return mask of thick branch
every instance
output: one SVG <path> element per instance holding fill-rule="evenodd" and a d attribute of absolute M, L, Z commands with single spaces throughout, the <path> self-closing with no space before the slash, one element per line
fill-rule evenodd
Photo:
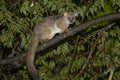
<path fill-rule="evenodd" d="M 98 18 L 92 20 L 84 23 L 78 26 L 73 28 L 67 32 L 57 36 L 56 37 L 41 45 L 39 45 L 36 51 L 36 53 L 41 51 L 55 44 L 64 39 L 77 33 L 91 26 L 91 25 L 99 23 L 105 21 L 117 19 L 120 19 L 120 12 L 116 13 L 108 14 Z M 19 53 L 21 54 L 10 58 L 9 58 L 1 60 L 0 59 L 0 64 L 8 64 L 14 61 L 19 60 L 26 56 L 26 52 L 22 52 L 24 53 Z"/>

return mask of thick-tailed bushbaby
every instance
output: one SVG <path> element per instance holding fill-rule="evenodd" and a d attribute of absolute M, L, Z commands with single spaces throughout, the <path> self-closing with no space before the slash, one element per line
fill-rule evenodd
<path fill-rule="evenodd" d="M 29 72 L 34 80 L 39 80 L 40 78 L 34 65 L 35 51 L 39 43 L 41 43 L 47 40 L 52 39 L 55 35 L 55 34 L 59 33 L 63 33 L 64 32 L 68 29 L 69 25 L 74 23 L 76 19 L 76 18 L 78 15 L 78 13 L 72 12 L 64 12 L 62 16 L 49 16 L 44 18 L 39 22 L 38 22 L 34 28 L 32 38 L 30 45 L 28 49 L 27 58 L 27 67 Z"/>

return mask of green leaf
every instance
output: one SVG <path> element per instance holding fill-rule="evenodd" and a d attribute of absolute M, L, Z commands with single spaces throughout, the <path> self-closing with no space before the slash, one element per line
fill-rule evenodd
<path fill-rule="evenodd" d="M 91 16 L 94 16 L 94 12 L 93 8 L 91 8 L 89 9 L 91 14 L 93 15 Z"/>
<path fill-rule="evenodd" d="M 84 13 L 82 9 L 83 8 L 78 7 L 79 12 L 81 17 L 84 18 Z"/>
<path fill-rule="evenodd" d="M 78 46 L 77 50 L 78 54 L 80 51 L 84 51 L 85 49 L 84 44 L 83 46 L 82 44 Z"/>
<path fill-rule="evenodd" d="M 19 11 L 25 15 L 29 14 L 27 13 L 29 10 L 29 1 L 25 0 L 22 5 L 20 9 L 21 10 Z"/>
<path fill-rule="evenodd" d="M 55 63 L 52 61 L 50 61 L 49 66 L 51 70 L 55 67 Z"/>
<path fill-rule="evenodd" d="M 45 6 L 48 2 L 48 0 L 43 0 Z"/>

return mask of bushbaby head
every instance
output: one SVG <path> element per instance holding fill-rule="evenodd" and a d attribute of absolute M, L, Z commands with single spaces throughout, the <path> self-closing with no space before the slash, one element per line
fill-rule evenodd
<path fill-rule="evenodd" d="M 73 24 L 75 22 L 76 18 L 78 15 L 78 13 L 76 12 L 64 12 L 63 15 L 68 24 Z"/>

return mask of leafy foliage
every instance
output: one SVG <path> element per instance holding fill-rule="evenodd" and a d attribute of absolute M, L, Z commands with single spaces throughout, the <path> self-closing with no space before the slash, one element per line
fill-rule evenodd
<path fill-rule="evenodd" d="M 119 78 L 120 72 L 120 27 L 119 20 L 115 20 L 117 21 L 110 21 L 97 24 L 92 26 L 88 29 L 75 35 L 71 38 L 69 38 L 47 50 L 42 52 L 44 55 L 38 57 L 35 63 L 37 67 L 39 74 L 40 75 L 42 79 L 47 80 L 72 80 L 70 79 L 77 80 L 106 80 L 110 79 L 111 76 L 113 80 L 120 80 L 120 76 Z M 44 17 L 46 16 L 60 14 L 65 11 L 75 11 L 80 13 L 78 18 L 75 24 L 70 27 L 74 26 L 92 19 L 105 14 L 115 12 L 120 12 L 120 1 L 118 0 L 56 0 L 58 1 L 52 0 L 29 0 L 31 1 L 25 0 L 11 0 L 1 0 L 0 3 L 1 7 L 0 8 L 0 47 L 0 58 L 8 57 L 11 55 L 17 55 L 17 51 L 18 52 L 25 50 L 26 50 L 29 44 L 32 32 L 32 30 L 35 24 Z M 12 80 L 14 75 L 15 79 L 21 77 L 21 80 L 30 80 L 26 67 L 23 63 L 22 65 L 23 67 L 19 69 L 18 70 L 18 67 L 16 72 L 10 71 L 13 70 L 11 64 L 7 67 L 3 68 L 4 66 L 0 68 L 0 77 L 1 79 L 3 75 L 4 79 L 6 79 L 10 76 Z M 9 66 L 11 70 L 8 69 Z M 17 61 L 17 65 L 19 64 Z"/>

